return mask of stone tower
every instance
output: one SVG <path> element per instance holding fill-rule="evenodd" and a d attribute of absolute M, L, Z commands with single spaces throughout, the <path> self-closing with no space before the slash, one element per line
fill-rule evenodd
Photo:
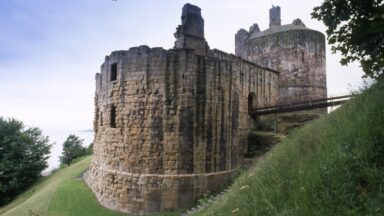
<path fill-rule="evenodd" d="M 280 7 L 274 7 L 270 9 L 270 28 L 261 32 L 255 23 L 248 31 L 240 28 L 235 37 L 235 49 L 236 55 L 262 66 L 276 70 L 280 72 L 279 81 L 279 103 L 283 104 L 298 101 L 303 101 L 313 99 L 324 98 L 327 96 L 326 79 L 326 66 L 325 39 L 324 35 L 320 32 L 312 30 L 306 27 L 301 20 L 297 19 L 290 24 L 286 25 L 281 25 L 280 16 Z"/>
<path fill-rule="evenodd" d="M 86 182 L 102 205 L 109 208 L 133 214 L 143 214 L 188 207 L 197 199 L 210 191 L 214 191 L 231 181 L 236 174 L 242 157 L 247 149 L 247 137 L 253 125 L 253 121 L 249 114 L 255 107 L 275 105 L 277 98 L 278 72 L 244 60 L 234 55 L 215 50 L 209 50 L 204 37 L 204 24 L 199 7 L 187 4 L 183 7 L 182 18 L 182 25 L 177 27 L 175 49 L 151 48 L 145 46 L 135 47 L 122 51 L 115 51 L 106 57 L 96 78 L 94 129 L 95 133 L 93 155 L 90 167 L 85 176 Z"/>
<path fill-rule="evenodd" d="M 182 10 L 181 22 L 182 24 L 177 27 L 175 34 L 176 39 L 174 47 L 180 49 L 194 49 L 196 54 L 203 55 L 207 54 L 209 48 L 207 43 L 204 37 L 204 20 L 201 15 L 201 10 L 199 7 L 189 4 L 185 4 Z"/>
<path fill-rule="evenodd" d="M 277 27 L 281 26 L 281 16 L 280 7 L 278 6 L 272 6 L 272 7 L 269 11 L 270 15 L 269 13 L 270 19 L 269 28 Z"/>

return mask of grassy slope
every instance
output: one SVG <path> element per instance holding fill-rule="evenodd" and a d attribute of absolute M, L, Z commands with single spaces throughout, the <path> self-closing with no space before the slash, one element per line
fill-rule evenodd
<path fill-rule="evenodd" d="M 31 214 L 40 216 L 47 215 L 63 216 L 72 215 L 101 215 L 105 216 L 112 215 L 124 215 L 106 209 L 100 206 L 90 190 L 88 188 L 83 181 L 76 179 L 89 165 L 91 158 L 88 157 L 70 166 L 60 170 L 54 173 L 34 186 L 28 191 L 20 196 L 11 203 L 0 210 L 0 214 L 7 216 L 12 216 L 31 215 Z"/>
<path fill-rule="evenodd" d="M 241 176 L 235 183 L 227 195 L 210 207 L 198 213 L 206 215 L 352 215 L 384 215 L 384 82 L 382 81 L 352 101 L 333 113 L 295 132 L 281 144 L 276 147 L 266 159 Z M 39 215 L 123 215 L 101 207 L 83 181 L 77 180 L 77 176 L 89 166 L 90 156 L 83 160 L 63 169 L 44 179 L 14 201 L 0 210 L 0 214 L 7 215 L 28 215 L 32 212 Z"/>
<path fill-rule="evenodd" d="M 208 208 L 198 213 L 198 215 L 349 215 L 384 215 L 384 80 L 381 80 L 374 86 L 352 100 L 336 111 L 296 131 L 275 148 L 271 152 L 263 161 L 238 178 L 228 194 Z"/>

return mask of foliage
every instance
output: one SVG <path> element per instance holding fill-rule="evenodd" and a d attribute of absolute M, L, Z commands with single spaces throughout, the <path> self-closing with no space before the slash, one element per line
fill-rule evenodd
<path fill-rule="evenodd" d="M 271 150 L 264 159 L 238 178 L 225 196 L 197 215 L 303 215 L 384 215 L 384 197 L 383 193 L 384 177 L 384 90 L 384 78 L 379 78 L 376 84 L 351 100 L 335 111 L 293 132 L 281 143 Z"/>
<path fill-rule="evenodd" d="M 63 145 L 63 150 L 61 158 L 60 156 L 61 165 L 66 164 L 69 166 L 73 160 L 77 158 L 82 156 L 87 155 L 87 148 L 86 148 L 82 146 L 83 142 L 84 141 L 75 135 L 71 134 L 72 135 L 69 135 Z"/>
<path fill-rule="evenodd" d="M 47 166 L 46 160 L 48 159 L 51 145 L 49 143 L 48 137 L 43 136 L 41 130 L 37 128 L 26 128 L 21 121 L 13 119 L 6 120 L 0 116 L 0 206 L 12 200 L 14 197 L 22 192 L 32 184 L 39 178 L 40 174 Z"/>
<path fill-rule="evenodd" d="M 383 74 L 384 70 L 384 7 L 383 0 L 325 0 L 321 6 L 315 7 L 311 17 L 321 20 L 327 27 L 328 42 L 332 45 L 333 52 L 340 51 L 343 57 L 340 61 L 342 65 L 346 65 L 351 62 L 356 61 L 360 61 L 362 67 L 365 73 L 365 77 L 377 78 Z"/>
<path fill-rule="evenodd" d="M 92 155 L 93 151 L 93 143 L 91 143 L 87 148 L 87 155 Z"/>

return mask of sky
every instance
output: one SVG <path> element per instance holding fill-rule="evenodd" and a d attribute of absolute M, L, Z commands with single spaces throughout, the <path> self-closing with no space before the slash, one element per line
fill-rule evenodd
<path fill-rule="evenodd" d="M 39 127 L 54 144 L 49 162 L 50 168 L 57 167 L 62 144 L 68 134 L 73 133 L 83 138 L 85 146 L 92 142 L 92 134 L 80 131 L 92 128 L 94 106 L 95 73 L 99 72 L 105 57 L 115 50 L 127 50 L 131 47 L 142 45 L 171 49 L 175 40 L 173 34 L 180 23 L 181 9 L 185 3 L 195 4 L 202 9 L 202 15 L 205 21 L 205 36 L 210 47 L 234 54 L 234 35 L 241 28 L 248 29 L 254 23 L 258 23 L 261 30 L 267 29 L 269 21 L 269 10 L 273 4 L 280 6 L 282 24 L 288 24 L 299 17 L 307 27 L 325 33 L 325 27 L 320 21 L 312 20 L 310 14 L 314 7 L 321 4 L 323 0 L 243 0 L 239 1 L 229 0 L 116 0 L 0 0 L 0 116 L 8 118 L 12 117 L 22 121 L 28 126 Z M 357 63 L 347 66 L 340 66 L 339 62 L 341 55 L 332 53 L 327 45 L 327 86 L 329 95 L 335 95 L 357 89 L 362 83 L 362 71 Z"/>

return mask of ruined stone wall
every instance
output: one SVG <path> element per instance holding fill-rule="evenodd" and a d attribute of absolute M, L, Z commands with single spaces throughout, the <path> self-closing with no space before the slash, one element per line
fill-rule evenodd
<path fill-rule="evenodd" d="M 319 32 L 311 30 L 299 29 L 295 30 L 282 31 L 258 37 L 251 38 L 246 43 L 247 49 L 247 59 L 260 65 L 271 68 L 280 72 L 279 89 L 279 103 L 283 104 L 306 100 L 323 98 L 327 97 L 326 79 L 325 50 L 325 40 L 324 35 Z"/>
<path fill-rule="evenodd" d="M 250 94 L 253 101 L 252 106 L 261 106 L 272 105 L 276 102 L 278 73 L 269 69 L 263 68 L 234 56 L 218 51 L 209 51 L 207 56 L 196 55 L 195 51 L 187 49 L 165 50 L 161 48 L 150 48 L 143 46 L 124 51 L 117 51 L 106 57 L 100 73 L 96 77 L 95 114 L 95 134 L 93 160 L 85 177 L 86 181 L 102 205 L 112 209 L 137 214 L 171 210 L 188 206 L 195 200 L 209 191 L 214 191 L 231 180 L 235 175 L 242 155 L 246 151 L 247 135 L 253 124 L 248 112 Z M 113 71 L 118 71 L 115 78 Z"/>
<path fill-rule="evenodd" d="M 270 28 L 260 32 L 256 23 L 248 31 L 241 29 L 235 34 L 235 54 L 256 64 L 276 70 L 280 72 L 279 83 L 279 103 L 283 104 L 327 97 L 326 78 L 326 64 L 325 41 L 325 36 L 320 32 L 312 30 L 306 27 L 300 19 L 294 20 L 292 24 L 285 25 L 281 25 L 280 16 L 280 7 L 274 7 L 270 9 Z"/>
<path fill-rule="evenodd" d="M 174 48 L 181 49 L 191 49 L 195 50 L 195 53 L 201 55 L 206 55 L 209 49 L 208 43 L 206 41 L 204 37 L 204 20 L 201 14 L 201 9 L 198 7 L 188 3 L 183 6 L 181 20 L 181 25 L 178 26 L 174 35 L 176 39 Z"/>
<path fill-rule="evenodd" d="M 246 41 L 248 40 L 251 34 L 247 31 L 244 29 L 240 29 L 235 35 L 235 54 L 240 57 L 244 59 L 247 59 L 248 57 Z"/>
<path fill-rule="evenodd" d="M 272 6 L 272 7 L 269 11 L 270 19 L 269 17 L 270 21 L 269 26 L 271 28 L 281 26 L 281 19 L 280 15 L 281 17 L 280 7 L 278 6 Z"/>
<path fill-rule="evenodd" d="M 277 104 L 278 94 L 278 78 L 279 74 L 275 71 L 267 68 L 261 67 L 251 62 L 242 59 L 237 56 L 225 53 L 218 50 L 211 50 L 207 58 L 209 67 L 207 72 L 208 76 L 208 82 L 206 88 L 212 99 L 208 98 L 208 101 L 212 100 L 220 103 L 229 104 L 228 108 L 224 107 L 221 112 L 226 114 L 232 121 L 222 129 L 231 128 L 235 130 L 230 133 L 238 136 L 233 137 L 232 146 L 238 144 L 237 153 L 232 153 L 241 157 L 246 153 L 247 147 L 247 138 L 250 130 L 254 123 L 249 114 L 249 108 L 254 108 L 266 106 L 271 106 Z M 211 114 L 213 121 L 217 121 L 215 115 L 220 112 L 217 102 L 212 104 L 207 105 L 213 109 L 207 113 L 208 118 Z M 252 107 L 249 107 L 249 97 L 251 96 L 253 101 Z M 226 92 L 230 90 L 231 94 Z M 234 166 L 237 167 L 236 161 Z"/>

